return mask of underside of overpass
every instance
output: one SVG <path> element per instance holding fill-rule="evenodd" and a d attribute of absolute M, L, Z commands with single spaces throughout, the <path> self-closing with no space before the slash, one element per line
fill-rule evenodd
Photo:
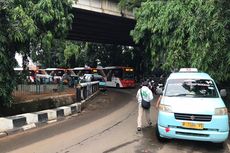
<path fill-rule="evenodd" d="M 74 20 L 73 18 L 72 30 L 70 30 L 68 35 L 68 39 L 78 41 L 91 42 L 109 44 L 114 44 L 130 46 L 134 45 L 134 43 L 131 36 L 130 35 L 130 31 L 135 28 L 136 21 L 133 19 L 106 14 L 77 8 L 73 8 Z"/>

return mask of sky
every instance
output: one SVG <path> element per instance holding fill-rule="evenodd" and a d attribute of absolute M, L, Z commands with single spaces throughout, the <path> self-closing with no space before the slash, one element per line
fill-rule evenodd
<path fill-rule="evenodd" d="M 22 55 L 17 53 L 16 52 L 15 58 L 17 61 L 19 66 L 22 67 Z M 36 65 L 33 63 L 31 58 L 29 58 L 29 65 L 34 66 Z"/>

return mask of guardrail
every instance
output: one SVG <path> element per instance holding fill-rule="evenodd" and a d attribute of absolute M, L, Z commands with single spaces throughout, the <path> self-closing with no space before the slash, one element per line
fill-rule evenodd
<path fill-rule="evenodd" d="M 85 100 L 88 97 L 94 93 L 99 90 L 99 81 L 95 81 L 91 82 L 81 83 L 76 86 L 76 100 L 77 102 L 81 102 L 81 100 Z"/>
<path fill-rule="evenodd" d="M 34 84 L 18 84 L 15 88 L 12 94 L 14 95 L 12 96 L 32 95 L 30 94 L 40 94 L 56 92 L 61 92 L 65 90 L 67 87 L 68 89 L 67 85 L 61 84 L 63 83 L 57 84 L 46 84 L 36 83 Z"/>

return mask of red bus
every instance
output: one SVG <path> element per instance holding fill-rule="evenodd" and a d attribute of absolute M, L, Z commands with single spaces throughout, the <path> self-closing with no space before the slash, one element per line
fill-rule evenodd
<path fill-rule="evenodd" d="M 135 87 L 135 81 L 134 72 L 134 68 L 130 67 L 114 66 L 109 67 L 100 68 L 97 70 L 103 70 L 104 73 L 106 78 L 106 86 L 110 87 L 123 88 Z"/>

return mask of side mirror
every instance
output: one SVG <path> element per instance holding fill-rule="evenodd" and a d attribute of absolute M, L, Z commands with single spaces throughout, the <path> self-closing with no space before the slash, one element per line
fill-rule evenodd
<path fill-rule="evenodd" d="M 220 92 L 221 97 L 226 97 L 227 96 L 227 92 L 226 89 L 221 89 Z"/>

